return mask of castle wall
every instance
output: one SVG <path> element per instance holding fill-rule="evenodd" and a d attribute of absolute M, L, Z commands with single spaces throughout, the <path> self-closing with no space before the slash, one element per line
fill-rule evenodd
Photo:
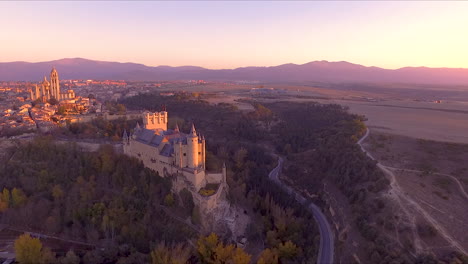
<path fill-rule="evenodd" d="M 167 157 L 159 155 L 159 148 L 151 146 L 145 144 L 131 139 L 129 144 L 124 144 L 124 153 L 131 156 L 135 157 L 141 160 L 145 166 L 159 173 L 160 177 L 164 177 L 168 174 L 182 174 L 187 180 L 191 182 L 196 190 L 197 191 L 201 188 L 206 185 L 205 175 L 205 171 L 201 169 L 200 170 L 187 168 L 181 168 L 175 164 L 175 160 L 174 157 Z M 164 146 L 160 146 L 161 149 Z"/>
<path fill-rule="evenodd" d="M 223 181 L 223 177 L 222 173 L 206 173 L 206 179 L 207 183 L 221 183 Z"/>

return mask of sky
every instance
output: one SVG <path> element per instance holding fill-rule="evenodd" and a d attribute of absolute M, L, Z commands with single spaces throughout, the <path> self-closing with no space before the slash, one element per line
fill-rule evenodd
<path fill-rule="evenodd" d="M 176 66 L 193 65 L 216 69 L 249 66 L 269 66 L 291 63 L 301 64 L 317 60 L 342 61 L 393 69 L 407 66 L 452 67 L 468 68 L 468 1 L 453 2 L 419 1 L 410 2 L 370 1 L 355 2 L 343 1 L 322 2 L 314 1 L 285 2 L 277 1 L 260 1 L 256 2 L 238 1 L 217 2 L 173 1 L 160 2 L 146 1 L 110 1 L 12 2 L 0 1 L 0 62 L 25 61 L 34 62 L 77 57 L 98 60 L 142 63 L 150 66 L 165 65 Z"/>

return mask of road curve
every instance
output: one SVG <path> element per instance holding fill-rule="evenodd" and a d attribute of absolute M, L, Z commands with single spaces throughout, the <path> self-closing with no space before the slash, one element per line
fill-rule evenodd
<path fill-rule="evenodd" d="M 329 224 L 325 216 L 322 212 L 319 207 L 312 203 L 309 203 L 309 201 L 299 193 L 292 188 L 282 183 L 279 177 L 280 172 L 282 167 L 283 159 L 284 158 L 278 157 L 278 164 L 269 174 L 269 179 L 279 185 L 283 190 L 289 194 L 294 196 L 297 201 L 308 208 L 313 215 L 318 225 L 320 234 L 320 240 L 319 251 L 317 259 L 317 264 L 329 264 L 333 263 L 334 251 L 334 236 Z"/>

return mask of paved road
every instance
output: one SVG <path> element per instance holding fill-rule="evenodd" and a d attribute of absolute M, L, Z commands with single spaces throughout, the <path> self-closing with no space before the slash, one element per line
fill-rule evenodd
<path fill-rule="evenodd" d="M 282 166 L 283 160 L 280 156 L 278 159 L 278 164 L 269 174 L 269 178 L 281 187 L 285 191 L 290 195 L 294 195 L 296 200 L 303 205 L 307 206 L 313 215 L 318 225 L 320 234 L 320 241 L 319 252 L 317 260 L 317 264 L 328 264 L 333 263 L 334 249 L 334 236 L 332 232 L 329 224 L 325 216 L 322 212 L 319 207 L 312 203 L 308 203 L 310 202 L 300 194 L 287 185 L 283 184 L 279 178 L 279 176 Z"/>

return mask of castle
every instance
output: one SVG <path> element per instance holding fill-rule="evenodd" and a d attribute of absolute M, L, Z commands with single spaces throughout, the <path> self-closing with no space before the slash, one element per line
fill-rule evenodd
<path fill-rule="evenodd" d="M 147 112 L 143 112 L 143 128 L 138 123 L 131 136 L 125 131 L 123 137 L 123 143 L 124 153 L 130 156 L 136 157 L 141 160 L 146 167 L 150 168 L 159 173 L 161 177 L 172 176 L 176 176 L 176 181 L 183 182 L 183 184 L 174 184 L 176 190 L 186 188 L 196 194 L 208 184 L 220 184 L 218 189 L 227 188 L 226 179 L 226 169 L 224 165 L 221 173 L 208 173 L 205 166 L 206 156 L 205 146 L 206 142 L 204 137 L 197 133 L 193 124 L 188 134 L 182 133 L 177 125 L 172 129 L 167 129 L 168 121 L 168 113 L 164 110 L 162 111 L 153 113 Z"/>
<path fill-rule="evenodd" d="M 31 100 L 39 100 L 43 102 L 47 102 L 49 100 L 53 98 L 59 101 L 64 100 L 71 99 L 75 99 L 75 94 L 73 90 L 69 90 L 63 94 L 60 90 L 60 85 L 59 78 L 57 70 L 53 68 L 50 74 L 50 83 L 47 79 L 45 75 L 43 80 L 40 86 L 35 85 L 34 90 L 30 90 L 30 96 Z"/>

